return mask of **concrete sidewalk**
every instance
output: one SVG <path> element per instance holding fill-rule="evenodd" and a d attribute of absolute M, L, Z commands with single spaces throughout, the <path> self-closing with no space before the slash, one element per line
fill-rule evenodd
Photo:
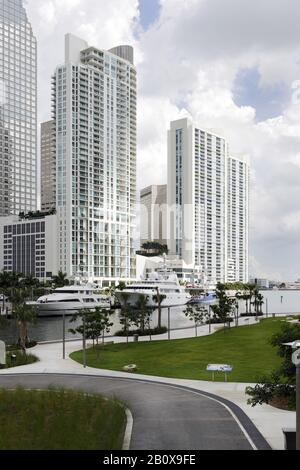
<path fill-rule="evenodd" d="M 280 410 L 267 405 L 258 406 L 254 408 L 247 405 L 247 397 L 245 393 L 246 386 L 254 384 L 210 382 L 191 380 L 184 380 L 125 373 L 91 368 L 86 368 L 70 359 L 69 356 L 72 352 L 82 349 L 82 341 L 66 342 L 66 359 L 62 360 L 63 347 L 62 342 L 54 343 L 40 344 L 29 351 L 34 354 L 41 360 L 37 363 L 10 369 L 0 371 L 0 387 L 1 385 L 1 374 L 36 374 L 34 373 L 77 374 L 91 376 L 116 377 L 121 378 L 135 378 L 139 380 L 146 380 L 152 382 L 158 382 L 167 384 L 187 386 L 197 390 L 211 393 L 229 400 L 239 406 L 253 422 L 265 438 L 269 443 L 273 449 L 280 450 L 284 449 L 284 441 L 282 428 L 296 428 L 296 413 Z M 171 335 L 172 339 L 186 338 L 195 337 L 195 332 L 192 327 L 191 329 L 173 331 Z M 208 334 L 208 326 L 199 328 L 198 336 L 203 336 Z M 166 340 L 169 335 L 163 335 L 153 338 L 153 340 Z M 116 342 L 124 342 L 127 338 L 111 338 Z M 148 341 L 150 338 L 141 338 L 142 341 Z M 249 323 L 255 323 L 255 319 L 251 319 Z M 241 324 L 249 324 L 241 321 Z M 131 337 L 130 341 L 134 341 Z"/>

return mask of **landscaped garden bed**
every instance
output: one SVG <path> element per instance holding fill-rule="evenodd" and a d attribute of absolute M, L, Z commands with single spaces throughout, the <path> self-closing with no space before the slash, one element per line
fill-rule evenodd
<path fill-rule="evenodd" d="M 61 390 L 33 391 L 26 391 L 22 389 L 14 391 L 0 390 L 0 450 L 122 450 L 124 433 L 126 425 L 126 414 L 125 409 L 119 402 L 107 400 L 100 396 Z"/>

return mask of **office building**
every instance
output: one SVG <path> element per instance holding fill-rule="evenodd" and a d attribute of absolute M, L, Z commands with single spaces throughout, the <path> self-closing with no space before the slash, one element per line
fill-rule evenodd
<path fill-rule="evenodd" d="M 1 90 L 0 109 L 0 216 L 35 210 L 37 203 L 36 175 L 37 171 L 37 44 L 29 21 L 21 0 L 1 0 L 0 5 L 0 86 Z"/>
<path fill-rule="evenodd" d="M 210 285 L 215 285 L 219 282 L 235 281 L 248 282 L 248 216 L 249 166 L 246 160 L 231 157 L 228 144 L 224 137 L 214 132 L 197 127 L 189 118 L 172 122 L 168 137 L 168 230 L 170 255 L 177 256 L 189 265 L 194 265 L 196 270 L 203 273 L 203 280 Z"/>
<path fill-rule="evenodd" d="M 43 217 L 27 216 L 26 217 L 10 216 L 0 217 L 0 271 L 15 272 L 28 276 L 32 276 L 42 281 L 49 280 L 58 273 L 57 254 L 57 220 L 55 214 Z"/>
<path fill-rule="evenodd" d="M 59 254 L 59 266 L 69 277 L 81 273 L 90 280 L 106 284 L 134 279 L 136 275 L 133 239 L 136 219 L 136 71 L 133 60 L 133 49 L 129 46 L 119 46 L 108 51 L 89 46 L 84 40 L 68 34 L 65 41 L 65 63 L 57 67 L 53 80 L 53 116 L 55 124 L 57 183 L 57 192 L 56 197 L 59 226 L 58 250 Z"/>

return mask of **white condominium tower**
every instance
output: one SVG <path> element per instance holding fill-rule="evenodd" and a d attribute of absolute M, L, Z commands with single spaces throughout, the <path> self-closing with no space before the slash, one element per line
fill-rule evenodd
<path fill-rule="evenodd" d="M 227 282 L 233 282 L 237 281 L 244 282 L 249 282 L 249 256 L 248 252 L 249 240 L 249 177 L 250 169 L 247 157 L 236 157 L 229 155 L 227 166 L 228 173 L 227 179 L 228 183 L 227 190 L 227 205 L 228 209 L 227 216 L 227 235 L 228 239 L 227 246 Z"/>
<path fill-rule="evenodd" d="M 21 0 L 0 0 L 0 215 L 3 216 L 36 210 L 37 202 L 36 186 L 37 160 L 37 44 Z"/>
<path fill-rule="evenodd" d="M 57 199 L 57 207 L 59 222 L 59 267 L 70 276 L 82 274 L 91 281 L 97 281 L 104 284 L 133 279 L 136 275 L 133 236 L 136 220 L 135 208 L 136 204 L 136 71 L 133 61 L 133 48 L 129 46 L 120 46 L 107 51 L 88 46 L 84 40 L 68 34 L 65 43 L 65 64 L 57 67 L 53 82 L 53 111 L 56 131 Z"/>
<path fill-rule="evenodd" d="M 247 162 L 242 159 L 237 159 L 230 156 L 228 144 L 224 138 L 216 133 L 199 128 L 189 119 L 181 119 L 171 123 L 168 139 L 168 196 L 169 244 L 170 254 L 177 256 L 201 271 L 206 282 L 213 285 L 219 282 L 235 281 L 248 282 L 248 208 L 249 166 Z"/>

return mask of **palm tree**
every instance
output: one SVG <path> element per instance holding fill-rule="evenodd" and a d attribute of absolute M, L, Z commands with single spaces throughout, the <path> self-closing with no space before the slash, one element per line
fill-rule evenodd
<path fill-rule="evenodd" d="M 2 271 L 0 274 L 0 287 L 5 288 L 16 287 L 19 285 L 19 281 L 21 276 L 20 274 L 14 272 L 10 272 Z"/>
<path fill-rule="evenodd" d="M 152 297 L 158 308 L 158 328 L 161 328 L 162 316 L 162 304 L 165 299 L 166 299 L 166 295 L 164 295 L 159 292 L 159 288 L 157 286 L 157 294 Z"/>
<path fill-rule="evenodd" d="M 258 293 L 257 298 L 258 306 L 258 310 L 260 314 L 263 314 L 262 307 L 264 303 L 264 296 L 260 293 Z"/>
<path fill-rule="evenodd" d="M 26 345 L 29 341 L 28 334 L 28 324 L 32 324 L 36 323 L 37 317 L 36 312 L 33 307 L 25 303 L 16 304 L 13 308 L 13 315 L 17 322 L 19 329 L 19 343 L 25 355 L 26 353 Z"/>
<path fill-rule="evenodd" d="M 252 303 L 252 299 L 255 294 L 255 292 L 257 288 L 255 284 L 248 284 L 248 288 L 249 294 L 248 293 L 249 297 L 249 302 L 250 312 L 249 310 L 250 315 L 252 315 L 252 311 L 251 307 Z"/>
<path fill-rule="evenodd" d="M 55 276 L 53 276 L 52 280 L 56 287 L 63 287 L 69 285 L 69 281 L 67 278 L 67 274 L 62 272 L 63 271 L 59 271 L 57 275 Z"/>

